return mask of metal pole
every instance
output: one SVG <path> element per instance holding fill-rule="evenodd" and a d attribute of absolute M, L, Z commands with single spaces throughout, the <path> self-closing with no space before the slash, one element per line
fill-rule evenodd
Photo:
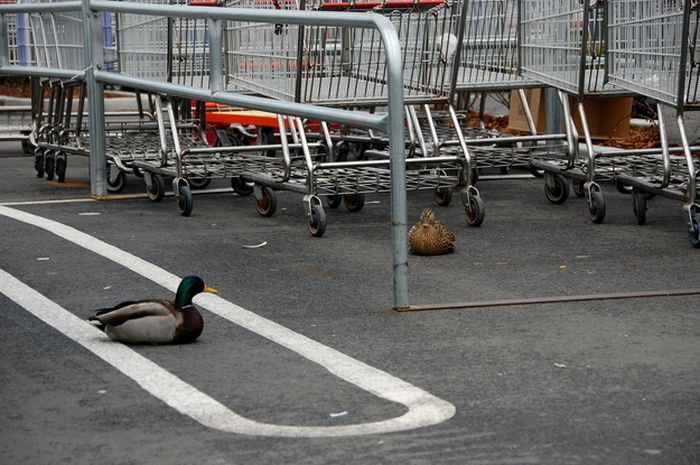
<path fill-rule="evenodd" d="M 103 66 L 102 26 L 99 13 L 91 11 L 89 0 L 82 0 L 84 44 L 85 69 L 85 79 L 88 95 L 89 130 L 91 135 L 90 152 L 90 185 L 91 195 L 96 198 L 103 198 L 107 196 L 105 144 L 104 99 L 103 85 L 95 80 L 94 70 L 101 70 Z"/>
<path fill-rule="evenodd" d="M 223 21 L 214 19 L 209 19 L 207 25 L 209 33 L 210 73 L 210 80 L 209 85 L 212 93 L 222 91 L 223 89 L 223 39 Z"/>
<path fill-rule="evenodd" d="M 393 263 L 394 309 L 408 308 L 408 255 L 407 232 L 407 204 L 405 162 L 404 152 L 405 148 L 404 129 L 403 67 L 401 59 L 402 55 L 398 39 L 392 26 L 390 31 L 387 27 L 379 29 L 384 39 L 387 63 L 388 97 L 387 133 L 389 138 L 391 185 L 391 204 Z"/>
<path fill-rule="evenodd" d="M 8 30 L 6 16 L 5 14 L 0 14 L 0 66 L 5 66 L 9 64 L 9 47 L 7 39 L 8 37 Z"/>
<path fill-rule="evenodd" d="M 559 94 L 557 89 L 549 87 L 544 89 L 545 114 L 546 118 L 546 131 L 550 134 L 558 134 L 563 132 L 563 128 L 565 125 L 564 117 Z"/>

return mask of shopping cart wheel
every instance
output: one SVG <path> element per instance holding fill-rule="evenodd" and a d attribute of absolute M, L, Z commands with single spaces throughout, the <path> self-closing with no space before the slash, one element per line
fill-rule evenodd
<path fill-rule="evenodd" d="M 310 232 L 312 236 L 317 237 L 321 237 L 325 232 L 327 222 L 325 213 L 321 205 L 314 204 L 311 206 L 311 210 L 307 225 Z"/>
<path fill-rule="evenodd" d="M 591 199 L 590 203 L 588 207 L 589 211 L 589 216 L 592 222 L 596 224 L 600 224 L 604 222 L 606 211 L 606 207 L 604 198 L 601 192 L 597 190 L 593 190 L 591 193 Z"/>
<path fill-rule="evenodd" d="M 181 185 L 178 190 L 179 196 L 178 194 L 177 205 L 178 211 L 181 215 L 186 217 L 190 216 L 193 208 L 193 202 L 191 193 L 189 188 L 185 185 Z"/>
<path fill-rule="evenodd" d="M 28 139 L 23 139 L 21 143 L 23 152 L 26 154 L 31 155 L 34 151 L 32 144 L 30 143 Z"/>
<path fill-rule="evenodd" d="M 54 179 L 55 169 L 54 171 L 55 165 L 55 161 L 53 153 L 49 152 L 45 152 L 45 160 L 44 169 L 46 173 L 46 178 L 50 181 Z"/>
<path fill-rule="evenodd" d="M 633 195 L 633 211 L 638 225 L 644 225 L 646 222 L 647 200 L 645 193 L 635 191 Z"/>
<path fill-rule="evenodd" d="M 582 198 L 585 196 L 585 182 L 581 180 L 573 180 L 572 183 L 572 187 L 574 192 L 577 197 Z"/>
<path fill-rule="evenodd" d="M 453 194 L 452 188 L 446 187 L 439 187 L 434 190 L 434 199 L 438 206 L 448 206 L 451 202 Z"/>
<path fill-rule="evenodd" d="M 256 210 L 261 216 L 266 217 L 271 217 L 275 213 L 276 207 L 276 195 L 275 191 L 271 188 L 267 186 L 262 186 L 262 193 L 260 199 L 256 198 L 255 206 Z"/>
<path fill-rule="evenodd" d="M 343 200 L 342 196 L 338 194 L 334 194 L 326 197 L 326 202 L 328 207 L 334 209 L 338 208 L 342 202 Z"/>
<path fill-rule="evenodd" d="M 352 212 L 357 212 L 361 211 L 363 207 L 365 202 L 365 198 L 364 194 L 360 193 L 356 193 L 354 194 L 347 194 L 343 195 L 343 202 L 346 209 Z"/>
<path fill-rule="evenodd" d="M 248 183 L 239 177 L 232 177 L 230 182 L 233 189 L 238 195 L 243 196 L 247 196 L 253 193 L 253 189 L 252 185 Z"/>
<path fill-rule="evenodd" d="M 161 175 L 156 174 L 152 175 L 148 175 L 151 179 L 150 187 L 147 182 L 146 192 L 149 199 L 153 201 L 158 202 L 162 200 L 164 196 L 165 190 L 165 183 Z"/>
<path fill-rule="evenodd" d="M 695 248 L 700 248 L 700 213 L 695 213 L 691 215 L 691 223 L 689 231 L 689 241 L 691 245 Z"/>
<path fill-rule="evenodd" d="M 545 187 L 544 189 L 546 198 L 552 203 L 557 204 L 563 204 L 568 199 L 569 193 L 569 185 L 566 178 L 564 176 L 557 174 L 545 173 Z"/>
<path fill-rule="evenodd" d="M 56 178 L 59 183 L 64 182 L 66 173 L 67 159 L 63 156 L 59 156 L 55 162 L 55 166 Z"/>
<path fill-rule="evenodd" d="M 532 166 L 530 166 L 529 169 L 530 173 L 535 177 L 540 177 L 540 178 L 544 176 L 545 172 L 544 170 L 537 169 L 536 167 Z"/>
<path fill-rule="evenodd" d="M 469 196 L 469 202 L 465 209 L 466 217 L 466 221 L 469 226 L 478 227 L 483 223 L 485 215 L 485 210 L 483 202 L 479 195 L 473 194 Z"/>
<path fill-rule="evenodd" d="M 107 165 L 106 177 L 107 179 L 107 188 L 108 192 L 113 193 L 118 193 L 124 190 L 126 183 L 126 174 L 113 165 Z"/>
<path fill-rule="evenodd" d="M 633 192 L 633 188 L 630 186 L 626 185 L 619 180 L 616 180 L 615 183 L 616 190 L 621 193 L 625 194 L 629 194 Z"/>
<path fill-rule="evenodd" d="M 36 149 L 35 154 L 35 167 L 36 175 L 39 179 L 43 177 L 45 172 L 44 169 L 44 155 L 41 149 Z"/>
<path fill-rule="evenodd" d="M 188 181 L 190 185 L 194 189 L 202 189 L 206 188 L 210 183 L 212 179 L 207 176 L 203 177 L 197 178 L 188 178 Z"/>

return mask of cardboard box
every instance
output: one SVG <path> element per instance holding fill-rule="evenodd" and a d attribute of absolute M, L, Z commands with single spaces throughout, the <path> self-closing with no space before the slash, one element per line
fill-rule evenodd
<path fill-rule="evenodd" d="M 629 134 L 633 97 L 585 97 L 584 106 L 592 139 L 626 138 Z M 525 91 L 531 111 L 537 127 L 538 132 L 542 133 L 546 132 L 546 108 L 543 89 L 529 89 Z M 509 124 L 508 128 L 521 131 L 530 131 L 517 92 L 512 90 L 510 104 Z M 584 137 L 575 96 L 569 96 L 569 102 L 575 125 L 581 137 Z"/>
<path fill-rule="evenodd" d="M 546 124 L 546 115 L 544 97 L 544 93 L 542 89 L 525 89 L 524 91 L 538 132 L 545 132 Z M 527 132 L 531 132 L 517 91 L 511 91 L 508 129 Z"/>

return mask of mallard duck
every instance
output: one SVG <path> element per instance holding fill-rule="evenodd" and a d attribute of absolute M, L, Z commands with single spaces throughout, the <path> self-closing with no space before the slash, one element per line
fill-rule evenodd
<path fill-rule="evenodd" d="M 433 212 L 429 209 L 424 209 L 418 222 L 409 231 L 408 238 L 410 250 L 415 254 L 424 255 L 433 255 L 450 253 L 454 251 L 455 247 L 455 235 L 438 222 Z"/>
<path fill-rule="evenodd" d="M 202 292 L 216 293 L 217 291 L 206 286 L 201 278 L 194 276 L 186 276 L 180 283 L 176 293 L 174 302 L 162 299 L 152 299 L 123 302 L 110 308 L 96 310 L 94 316 L 89 317 L 88 321 L 105 332 L 110 339 L 121 342 L 136 344 L 172 344 L 189 343 L 195 341 L 202 331 L 204 324 L 202 316 L 192 302 L 194 296 Z"/>

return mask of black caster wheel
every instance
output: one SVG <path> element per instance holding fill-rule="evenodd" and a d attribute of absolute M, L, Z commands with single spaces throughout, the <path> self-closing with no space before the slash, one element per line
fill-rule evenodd
<path fill-rule="evenodd" d="M 307 224 L 309 231 L 313 237 L 322 237 L 325 232 L 326 228 L 326 216 L 323 208 L 319 205 L 315 204 L 311 206 L 311 214 L 308 220 Z"/>
<path fill-rule="evenodd" d="M 232 177 L 230 182 L 232 188 L 238 195 L 243 196 L 247 196 L 253 193 L 253 189 L 252 185 L 248 183 L 239 177 Z"/>
<path fill-rule="evenodd" d="M 434 199 L 438 206 L 448 206 L 451 202 L 453 195 L 453 189 L 448 187 L 439 187 L 434 190 Z"/>
<path fill-rule="evenodd" d="M 193 208 L 193 204 L 192 195 L 189 188 L 182 184 L 179 188 L 179 195 L 177 201 L 177 206 L 179 214 L 186 217 L 190 216 Z"/>
<path fill-rule="evenodd" d="M 695 248 L 700 248 L 700 213 L 695 213 L 691 215 L 691 222 L 689 232 L 689 241 L 691 245 Z"/>
<path fill-rule="evenodd" d="M 626 185 L 619 180 L 615 180 L 615 187 L 617 191 L 623 194 L 630 194 L 633 192 L 633 188 L 630 186 Z"/>
<path fill-rule="evenodd" d="M 50 181 L 54 179 L 55 171 L 55 159 L 53 154 L 45 153 L 45 159 L 44 170 L 46 174 L 46 178 Z"/>
<path fill-rule="evenodd" d="M 326 197 L 326 203 L 329 208 L 335 209 L 339 207 L 343 200 L 342 196 L 338 194 L 334 194 Z"/>
<path fill-rule="evenodd" d="M 638 225 L 644 225 L 646 222 L 647 202 L 647 198 L 645 194 L 640 192 L 633 192 L 633 211 Z"/>
<path fill-rule="evenodd" d="M 156 174 L 151 176 L 151 184 L 150 188 L 147 184 L 146 191 L 147 195 L 149 199 L 155 202 L 159 202 L 163 199 L 165 192 L 165 183 L 161 175 Z"/>
<path fill-rule="evenodd" d="M 604 222 L 606 211 L 606 207 L 604 198 L 601 192 L 597 190 L 591 191 L 591 202 L 588 208 L 589 212 L 589 216 L 592 222 L 596 224 L 600 224 Z"/>
<path fill-rule="evenodd" d="M 466 217 L 466 221 L 469 226 L 478 227 L 483 223 L 485 216 L 485 208 L 482 200 L 480 196 L 476 195 L 471 195 L 469 199 L 469 205 L 465 209 Z"/>
<path fill-rule="evenodd" d="M 541 178 L 544 176 L 545 172 L 544 170 L 537 169 L 536 167 L 532 166 L 530 166 L 529 169 L 530 172 L 534 177 Z"/>
<path fill-rule="evenodd" d="M 576 196 L 582 199 L 585 195 L 585 182 L 580 180 L 573 180 L 572 185 L 573 190 Z"/>
<path fill-rule="evenodd" d="M 45 174 L 44 167 L 45 164 L 43 152 L 38 149 L 35 153 L 35 165 L 34 165 L 36 173 L 37 178 L 43 178 L 44 174 Z"/>
<path fill-rule="evenodd" d="M 205 189 L 210 184 L 211 180 L 212 179 L 207 176 L 199 178 L 188 178 L 188 181 L 190 185 L 193 189 Z"/>
<path fill-rule="evenodd" d="M 343 203 L 346 209 L 352 212 L 357 212 L 361 211 L 363 207 L 365 202 L 365 198 L 364 194 L 360 193 L 354 194 L 347 194 L 343 195 Z"/>
<path fill-rule="evenodd" d="M 60 183 L 64 182 L 66 173 L 67 161 L 66 157 L 61 156 L 56 159 L 55 166 L 56 180 Z"/>
<path fill-rule="evenodd" d="M 261 216 L 266 217 L 271 217 L 275 213 L 277 204 L 276 199 L 276 194 L 274 190 L 268 186 L 264 186 L 262 189 L 262 195 L 260 199 L 256 199 L 255 206 L 256 210 Z"/>
<path fill-rule="evenodd" d="M 123 191 L 126 185 L 126 174 L 113 165 L 108 165 L 106 173 L 107 183 L 107 188 L 108 192 L 113 193 L 119 193 Z"/>
<path fill-rule="evenodd" d="M 24 139 L 21 143 L 23 152 L 28 155 L 31 155 L 34 151 L 32 144 L 30 143 L 28 139 Z"/>
<path fill-rule="evenodd" d="M 564 176 L 557 174 L 553 175 L 548 173 L 545 177 L 545 187 L 544 189 L 546 198 L 553 204 L 563 204 L 568 199 L 569 193 L 569 185 L 566 178 Z"/>

